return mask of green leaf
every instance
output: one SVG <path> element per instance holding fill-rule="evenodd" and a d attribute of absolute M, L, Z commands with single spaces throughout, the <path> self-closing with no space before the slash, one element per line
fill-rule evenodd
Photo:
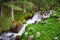
<path fill-rule="evenodd" d="M 21 11 L 22 9 L 22 8 L 10 2 L 6 3 L 3 4 L 9 7 L 11 7 L 15 10 L 17 10 Z"/>

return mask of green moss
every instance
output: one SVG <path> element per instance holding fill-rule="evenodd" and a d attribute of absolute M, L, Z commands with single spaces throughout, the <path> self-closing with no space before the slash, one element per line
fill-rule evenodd
<path fill-rule="evenodd" d="M 0 31 L 5 30 L 9 30 L 11 27 L 11 22 L 10 18 L 2 18 L 0 22 L 1 22 L 0 26 L 1 24 L 0 28 Z"/>

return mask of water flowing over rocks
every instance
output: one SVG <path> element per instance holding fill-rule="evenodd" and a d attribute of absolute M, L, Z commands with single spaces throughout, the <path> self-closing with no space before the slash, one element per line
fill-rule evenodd
<path fill-rule="evenodd" d="M 10 33 L 9 31 L 8 33 L 5 33 L 3 35 L 0 36 L 0 40 L 15 40 L 15 39 L 18 40 L 18 39 L 21 39 L 21 37 L 20 36 L 22 36 L 22 34 L 25 32 L 25 29 L 27 27 L 28 24 L 33 24 L 33 23 L 37 23 L 43 20 L 43 19 L 49 18 L 52 13 L 56 12 L 54 10 L 50 10 L 50 12 L 49 13 L 46 11 L 41 12 L 41 11 L 35 13 L 34 16 L 32 17 L 32 19 L 29 19 L 27 20 L 26 24 L 23 24 L 23 27 L 19 31 L 18 33 Z M 33 39 L 33 35 L 31 39 Z M 38 34 L 38 33 L 37 34 Z M 30 38 L 29 39 L 30 39 Z"/>

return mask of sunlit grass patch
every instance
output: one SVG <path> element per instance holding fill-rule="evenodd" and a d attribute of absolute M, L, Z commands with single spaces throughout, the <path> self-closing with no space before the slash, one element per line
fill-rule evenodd
<path fill-rule="evenodd" d="M 37 40 L 55 40 L 56 38 L 58 38 L 58 40 L 60 40 L 60 22 L 57 19 L 56 17 L 53 16 L 45 20 L 38 23 L 38 24 L 30 24 L 27 26 L 26 32 L 28 32 L 28 36 L 30 36 L 30 35 L 34 35 L 34 37 L 33 40 L 36 40 L 37 39 Z M 37 32 L 40 32 L 41 34 L 39 38 L 36 38 L 36 34 Z M 28 29 L 33 28 L 31 30 Z M 23 40 L 24 40 L 24 37 L 23 37 Z M 58 15 L 56 15 L 57 17 Z M 24 35 L 23 35 L 24 36 Z M 25 36 L 26 37 L 26 36 Z M 55 39 L 54 39 L 55 38 Z M 27 39 L 26 40 L 27 40 Z"/>

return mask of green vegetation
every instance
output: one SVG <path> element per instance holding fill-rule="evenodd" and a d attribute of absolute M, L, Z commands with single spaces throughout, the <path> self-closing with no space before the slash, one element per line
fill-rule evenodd
<path fill-rule="evenodd" d="M 26 32 L 28 32 L 28 36 L 25 36 L 25 34 L 23 34 L 23 40 L 28 40 L 25 38 L 31 36 L 29 35 L 34 35 L 34 36 L 33 40 L 54 40 L 54 37 L 58 37 L 58 40 L 60 40 L 60 20 L 58 20 L 58 19 L 60 16 L 60 12 L 56 12 L 55 14 L 51 15 L 51 17 L 45 20 L 40 22 L 37 24 L 29 24 L 26 29 Z M 36 39 L 36 33 L 39 32 L 41 33 L 41 36 L 40 37 Z M 33 30 L 29 30 L 29 28 L 33 28 Z M 58 18 L 56 18 L 57 16 Z"/>
<path fill-rule="evenodd" d="M 58 40 L 60 40 L 59 38 L 60 36 L 60 0 L 0 0 L 0 32 L 6 30 L 10 30 L 12 27 L 13 22 L 17 24 L 19 24 L 19 20 L 21 23 L 22 24 L 26 23 L 26 20 L 32 17 L 34 13 L 38 11 L 51 10 L 52 9 L 57 11 L 55 14 L 51 15 L 51 17 L 45 20 L 40 22 L 37 24 L 30 24 L 27 26 L 27 30 L 25 31 L 28 31 L 28 36 L 32 35 L 31 34 L 35 36 L 36 36 L 36 32 L 40 32 L 41 34 L 41 36 L 37 39 L 34 37 L 34 40 L 54 40 L 53 39 L 56 35 L 58 38 Z M 23 36 L 23 40 L 26 40 L 25 37 L 24 33 Z M 29 28 L 34 28 L 34 30 L 29 30 Z"/>

